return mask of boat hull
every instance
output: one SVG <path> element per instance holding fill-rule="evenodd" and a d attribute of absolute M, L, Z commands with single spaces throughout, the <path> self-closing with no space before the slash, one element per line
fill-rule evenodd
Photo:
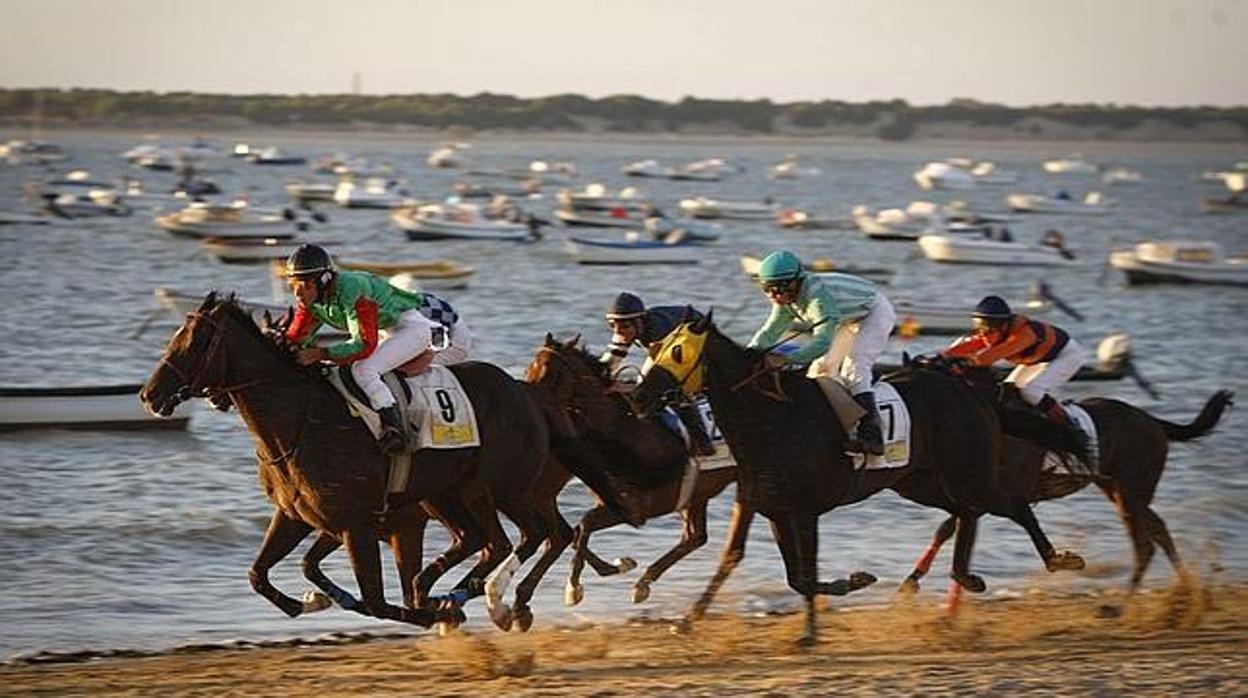
<path fill-rule="evenodd" d="M 0 388 L 0 431 L 48 428 L 54 429 L 104 430 L 184 429 L 189 421 L 191 408 L 188 404 L 180 405 L 171 418 L 154 417 L 145 410 L 138 397 L 141 384 L 82 388 Z"/>
<path fill-rule="evenodd" d="M 949 263 L 1026 266 L 1063 266 L 1073 264 L 1074 260 L 1065 258 L 1059 251 L 1053 248 L 987 240 L 963 240 L 941 235 L 925 235 L 918 238 L 918 243 L 925 256 L 934 262 Z"/>
<path fill-rule="evenodd" d="M 699 262 L 704 251 L 702 245 L 694 244 L 686 244 L 672 245 L 648 242 L 642 243 L 609 243 L 570 237 L 565 243 L 565 251 L 579 264 L 589 265 L 694 264 Z"/>
<path fill-rule="evenodd" d="M 1111 252 L 1110 265 L 1124 272 L 1129 285 L 1162 284 L 1197 284 L 1243 286 L 1248 286 L 1248 264 L 1227 263 L 1217 264 L 1204 264 L 1173 262 L 1154 262 L 1141 259 L 1133 250 Z"/>

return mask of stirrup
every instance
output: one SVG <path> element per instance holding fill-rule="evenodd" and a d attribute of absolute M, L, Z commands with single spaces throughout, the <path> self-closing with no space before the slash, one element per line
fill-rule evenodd
<path fill-rule="evenodd" d="M 407 447 L 407 443 L 402 432 L 391 428 L 386 428 L 382 435 L 378 439 L 377 444 L 382 453 L 387 456 L 394 456 L 403 453 Z"/>

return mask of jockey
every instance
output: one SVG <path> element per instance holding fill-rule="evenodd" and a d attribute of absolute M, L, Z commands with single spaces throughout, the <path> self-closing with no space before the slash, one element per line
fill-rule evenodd
<path fill-rule="evenodd" d="M 611 343 L 599 360 L 613 370 L 623 362 L 633 345 L 642 346 L 652 357 L 660 342 L 683 322 L 694 322 L 701 319 L 701 313 L 686 306 L 657 306 L 647 309 L 639 297 L 631 293 L 623 292 L 618 294 L 607 310 L 605 317 L 613 333 Z M 699 411 L 695 404 L 685 403 L 673 408 L 688 432 L 695 455 L 714 455 L 714 447 L 702 421 Z"/>
<path fill-rule="evenodd" d="M 380 376 L 410 361 L 437 344 L 445 346 L 435 353 L 431 362 L 446 365 L 458 363 L 466 359 L 472 343 L 468 328 L 449 304 L 431 294 L 407 291 L 393 286 L 384 278 L 365 272 L 337 271 L 327 251 L 316 245 L 304 244 L 291 254 L 286 264 L 286 275 L 299 303 L 285 337 L 299 348 L 296 359 L 303 366 L 324 360 L 350 365 L 352 375 L 382 419 L 383 431 L 378 446 L 386 455 L 394 455 L 406 448 L 400 416 L 391 392 Z M 350 332 L 350 340 L 325 348 L 311 345 L 315 332 L 323 323 Z M 379 336 L 382 329 L 388 333 L 384 339 Z"/>
<path fill-rule="evenodd" d="M 850 447 L 868 454 L 882 455 L 884 450 L 880 419 L 872 389 L 872 371 L 875 360 L 886 347 L 896 321 L 893 306 L 871 281 L 852 275 L 837 273 L 813 275 L 805 271 L 799 258 L 790 251 L 778 251 L 770 254 L 759 263 L 758 278 L 764 292 L 773 304 L 770 315 L 748 344 L 750 348 L 773 347 L 795 321 L 811 327 L 811 341 L 804 347 L 786 356 L 770 353 L 765 360 L 774 367 L 810 362 L 808 377 L 833 377 L 847 387 L 866 414 L 859 422 Z"/>
<path fill-rule="evenodd" d="M 973 312 L 974 334 L 960 339 L 940 353 L 945 357 L 968 359 L 973 366 L 986 367 L 1001 359 L 1016 365 L 1004 381 L 1014 384 L 1025 401 L 1036 407 L 1053 421 L 1065 425 L 1073 424 L 1063 406 L 1050 393 L 1069 380 L 1085 361 L 1085 351 L 1062 329 L 1012 312 L 1006 301 L 995 295 L 984 297 Z"/>

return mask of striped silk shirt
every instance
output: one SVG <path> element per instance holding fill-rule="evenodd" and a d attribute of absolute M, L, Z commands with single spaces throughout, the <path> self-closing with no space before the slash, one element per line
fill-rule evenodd
<path fill-rule="evenodd" d="M 807 363 L 824 355 L 828 350 L 837 329 L 840 325 L 858 320 L 867 315 L 879 292 L 873 282 L 850 274 L 831 273 L 817 275 L 805 274 L 796 301 L 787 305 L 773 304 L 770 315 L 748 344 L 750 348 L 769 347 L 781 340 L 792 323 L 797 322 L 813 327 L 810 343 L 787 356 L 792 363 Z"/>

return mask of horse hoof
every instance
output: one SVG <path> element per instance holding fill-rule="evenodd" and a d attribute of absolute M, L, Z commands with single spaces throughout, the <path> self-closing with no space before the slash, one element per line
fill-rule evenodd
<path fill-rule="evenodd" d="M 302 613 L 312 613 L 324 610 L 333 605 L 332 600 L 326 595 L 318 591 L 309 590 L 304 593 L 302 600 Z"/>
<path fill-rule="evenodd" d="M 490 609 L 490 615 L 492 620 L 499 629 L 505 632 L 510 631 L 514 620 L 514 616 L 510 608 L 502 607 L 496 610 Z"/>
<path fill-rule="evenodd" d="M 858 571 L 851 574 L 849 580 L 851 591 L 855 591 L 871 585 L 878 581 L 878 578 L 868 572 Z"/>
<path fill-rule="evenodd" d="M 617 570 L 617 574 L 623 574 L 631 571 L 639 565 L 637 563 L 633 558 L 627 557 L 616 559 L 613 563 Z"/>
<path fill-rule="evenodd" d="M 672 624 L 669 628 L 669 633 L 676 635 L 687 635 L 691 633 L 693 626 L 693 622 L 686 618 L 682 618 L 682 619 Z"/>
<path fill-rule="evenodd" d="M 582 585 L 575 585 L 569 582 L 565 588 L 565 606 L 577 606 L 583 599 L 584 590 Z"/>
<path fill-rule="evenodd" d="M 434 612 L 434 620 L 439 629 L 440 635 L 444 625 L 452 629 L 466 622 L 466 615 L 458 608 L 442 610 Z"/>
<path fill-rule="evenodd" d="M 908 595 L 917 593 L 921 587 L 919 578 L 912 576 L 905 579 L 898 588 L 899 593 Z"/>
<path fill-rule="evenodd" d="M 644 602 L 650 597 L 650 586 L 648 583 L 644 584 L 640 582 L 634 586 L 632 597 L 632 602 L 636 604 Z"/>
<path fill-rule="evenodd" d="M 1066 551 L 1060 553 L 1056 553 L 1045 561 L 1047 570 L 1051 572 L 1062 571 L 1071 571 L 1084 569 L 1086 563 L 1082 557 L 1075 553 Z"/>
<path fill-rule="evenodd" d="M 987 590 L 986 584 L 982 578 L 978 575 L 973 574 L 959 575 L 954 574 L 953 578 L 962 588 L 971 593 L 981 593 Z"/>
<path fill-rule="evenodd" d="M 526 632 L 530 630 L 534 618 L 532 610 L 529 606 L 525 605 L 513 608 L 513 614 L 515 626 L 520 632 Z"/>
<path fill-rule="evenodd" d="M 444 622 L 440 622 L 435 624 L 436 629 L 438 636 L 444 638 L 449 636 L 456 631 L 454 624 Z"/>

